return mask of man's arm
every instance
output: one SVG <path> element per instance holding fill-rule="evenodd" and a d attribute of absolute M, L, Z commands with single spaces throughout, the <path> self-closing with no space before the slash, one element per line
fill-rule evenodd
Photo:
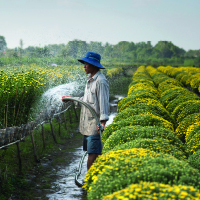
<path fill-rule="evenodd" d="M 106 81 L 105 83 L 104 81 L 100 83 L 97 88 L 97 95 L 99 103 L 100 113 L 100 122 L 103 127 L 103 131 L 104 130 L 106 122 L 107 122 L 109 118 L 108 114 L 109 116 L 109 86 Z M 99 133 L 99 128 L 97 125 L 97 130 Z"/>

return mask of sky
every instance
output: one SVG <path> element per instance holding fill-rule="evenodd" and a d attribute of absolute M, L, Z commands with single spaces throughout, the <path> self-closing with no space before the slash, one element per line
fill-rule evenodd
<path fill-rule="evenodd" d="M 186 50 L 186 51 L 200 49 L 200 0 L 0 0 L 0 35 L 5 37 L 8 48 L 20 47 L 20 38 L 23 42 L 23 48 L 30 46 L 38 46 L 42 47 L 49 44 L 65 44 L 75 39 L 82 40 L 87 42 L 94 41 L 105 43 L 107 42 L 114 45 L 121 41 L 127 41 L 137 43 L 151 41 L 153 47 L 159 41 L 170 41 L 177 46 Z"/>

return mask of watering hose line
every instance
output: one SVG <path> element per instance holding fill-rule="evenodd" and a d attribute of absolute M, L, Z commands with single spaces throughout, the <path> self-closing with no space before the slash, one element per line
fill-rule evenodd
<path fill-rule="evenodd" d="M 79 103 L 80 103 L 85 106 L 89 109 L 91 113 L 94 117 L 96 121 L 96 123 L 99 127 L 99 131 L 100 137 L 101 145 L 103 148 L 102 143 L 102 132 L 103 128 L 98 117 L 96 113 L 92 107 L 86 103 L 78 99 L 71 97 L 66 97 L 62 100 L 66 101 L 70 101 L 69 100 L 78 102 Z M 79 165 L 79 169 L 77 174 L 75 176 L 75 184 L 76 182 L 77 186 L 82 187 L 83 184 L 78 181 L 78 178 L 81 173 L 82 164 L 85 157 L 87 153 L 87 150 L 82 157 Z"/>

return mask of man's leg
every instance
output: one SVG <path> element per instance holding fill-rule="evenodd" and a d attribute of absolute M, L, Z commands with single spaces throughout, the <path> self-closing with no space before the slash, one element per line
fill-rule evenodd
<path fill-rule="evenodd" d="M 87 137 L 87 149 L 88 155 L 87 168 L 89 171 L 89 169 L 98 156 L 101 155 L 102 149 L 101 144 L 100 135 L 91 135 Z"/>
<path fill-rule="evenodd" d="M 102 154 L 100 153 L 89 153 L 88 156 L 87 167 L 88 171 L 89 169 L 98 156 Z"/>

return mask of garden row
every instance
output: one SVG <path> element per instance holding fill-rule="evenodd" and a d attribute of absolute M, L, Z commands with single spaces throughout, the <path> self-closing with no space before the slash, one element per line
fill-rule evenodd
<path fill-rule="evenodd" d="M 183 84 L 184 86 L 189 87 L 194 91 L 198 93 L 200 93 L 200 68 L 192 67 L 181 67 L 175 68 L 171 66 L 167 66 L 167 67 L 160 66 L 159 68 L 158 66 L 158 71 L 162 72 L 168 75 L 169 76 L 174 78 Z"/>
<path fill-rule="evenodd" d="M 193 154 L 198 148 L 198 142 L 192 138 L 198 131 L 200 120 L 200 113 L 195 111 L 196 107 L 200 100 L 198 96 L 183 87 L 182 83 L 162 73 L 150 66 L 146 67 L 140 66 L 134 74 L 131 84 L 129 86 L 128 96 L 121 100 L 118 104 L 118 113 L 114 119 L 113 123 L 107 126 L 103 134 L 102 140 L 104 144 L 103 150 L 103 154 L 99 156 L 86 175 L 83 187 L 87 192 L 88 199 L 147 199 L 199 199 L 200 195 L 199 191 L 200 187 L 200 173 L 194 156 L 197 152 Z M 190 105 L 195 105 L 188 108 L 188 104 L 183 104 L 188 100 L 192 102 Z"/>
<path fill-rule="evenodd" d="M 0 102 L 0 127 L 3 128 L 14 126 L 19 126 L 22 124 L 26 124 L 30 117 L 30 113 L 37 108 L 33 108 L 35 104 L 37 104 L 40 99 L 42 94 L 48 89 L 61 84 L 72 82 L 78 76 L 83 77 L 81 74 L 85 71 L 81 71 L 78 66 L 61 66 L 57 67 L 47 66 L 40 66 L 33 64 L 34 65 L 11 66 L 6 66 L 1 68 L 0 77 L 0 85 L 1 83 L 0 92 L 1 97 Z"/>

